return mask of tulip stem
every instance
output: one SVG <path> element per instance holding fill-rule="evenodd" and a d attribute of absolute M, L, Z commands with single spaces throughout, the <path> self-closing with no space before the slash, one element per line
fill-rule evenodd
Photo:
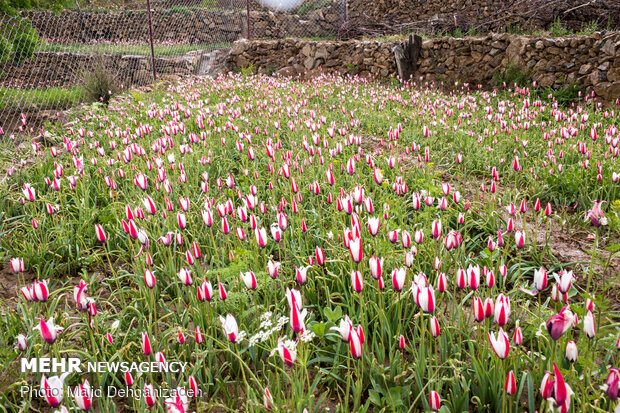
<path fill-rule="evenodd" d="M 104 249 L 109 266 L 117 288 L 122 298 L 123 302 L 123 308 L 127 307 L 126 299 L 124 294 L 122 294 L 118 278 L 111 261 L 108 250 L 107 245 L 104 245 Z M 133 252 L 132 250 L 132 254 L 133 256 Z"/>
<path fill-rule="evenodd" d="M 589 297 L 590 293 L 590 289 L 591 283 L 594 267 L 594 258 L 596 253 L 598 249 L 599 233 L 599 228 L 597 227 L 595 231 L 595 234 L 594 247 L 592 251 L 590 265 L 588 271 L 588 278 L 586 290 L 586 293 Z"/>

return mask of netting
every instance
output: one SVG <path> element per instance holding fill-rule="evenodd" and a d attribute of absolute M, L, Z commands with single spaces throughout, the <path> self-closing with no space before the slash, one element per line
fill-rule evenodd
<path fill-rule="evenodd" d="M 253 0 L 152 0 L 150 4 L 150 21 L 152 28 L 153 56 L 151 50 L 148 7 L 146 2 L 130 2 L 97 4 L 92 7 L 54 13 L 50 11 L 26 11 L 14 16 L 0 14 L 0 135 L 24 129 L 26 121 L 29 128 L 35 128 L 58 115 L 60 111 L 93 97 L 88 85 L 101 88 L 102 78 L 110 80 L 109 88 L 123 89 L 133 86 L 146 85 L 154 80 L 153 63 L 157 77 L 201 74 L 212 59 L 212 51 L 229 47 L 235 41 L 242 38 L 275 39 L 289 37 L 312 38 L 333 38 L 339 36 L 346 19 L 345 0 L 308 0 L 288 5 L 281 0 L 269 0 L 267 4 Z"/>

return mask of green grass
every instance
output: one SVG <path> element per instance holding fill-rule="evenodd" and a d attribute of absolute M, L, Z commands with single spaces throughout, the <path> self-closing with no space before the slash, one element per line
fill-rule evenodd
<path fill-rule="evenodd" d="M 103 54 L 149 55 L 151 54 L 151 49 L 149 44 L 96 44 L 70 43 L 46 43 L 41 45 L 40 51 L 45 52 L 66 52 L 92 54 L 96 53 Z M 157 57 L 181 55 L 197 50 L 212 50 L 221 48 L 230 47 L 231 43 L 221 42 L 207 44 L 196 44 L 190 45 L 186 44 L 176 45 L 154 45 L 154 52 Z"/>
<path fill-rule="evenodd" d="M 24 89 L 0 87 L 0 110 L 8 109 L 19 110 L 34 106 L 41 110 L 50 109 L 65 109 L 75 105 L 82 101 L 83 97 L 81 87 L 75 87 L 67 88 L 53 87 L 42 89 Z"/>

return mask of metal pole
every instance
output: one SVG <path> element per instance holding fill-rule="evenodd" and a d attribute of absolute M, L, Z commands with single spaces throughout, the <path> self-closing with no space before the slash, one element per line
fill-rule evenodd
<path fill-rule="evenodd" d="M 156 79 L 156 73 L 155 62 L 154 51 L 153 40 L 152 21 L 151 17 L 150 0 L 147 0 L 147 9 L 148 13 L 149 31 L 150 43 L 152 62 L 153 80 L 155 83 Z"/>
<path fill-rule="evenodd" d="M 247 16 L 247 36 L 248 40 L 251 39 L 251 35 L 250 18 L 250 0 L 246 0 Z"/>

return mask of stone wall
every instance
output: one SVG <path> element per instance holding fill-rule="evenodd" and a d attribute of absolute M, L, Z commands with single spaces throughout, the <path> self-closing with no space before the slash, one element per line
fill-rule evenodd
<path fill-rule="evenodd" d="M 509 28 L 529 31 L 548 28 L 557 19 L 568 28 L 579 31 L 586 23 L 595 21 L 600 29 L 609 27 L 614 30 L 620 29 L 620 1 L 548 0 L 465 0 L 461 1 L 447 0 L 382 0 L 378 1 L 358 0 L 349 0 L 349 15 L 354 26 L 369 26 L 384 32 L 397 32 L 401 30 L 415 30 L 429 32 L 451 31 L 458 28 L 467 33 L 471 27 L 479 31 L 505 31 Z"/>
<path fill-rule="evenodd" d="M 75 86 L 80 84 L 84 74 L 98 66 L 102 66 L 114 77 L 118 84 L 127 87 L 134 85 L 144 85 L 152 83 L 152 68 L 150 56 L 128 55 L 103 55 L 95 56 L 90 54 L 61 52 L 38 52 L 31 58 L 19 65 L 14 65 L 7 63 L 0 67 L 0 85 L 10 87 L 21 87 L 28 88 L 35 87 L 58 86 L 62 87 Z M 195 73 L 198 67 L 202 52 L 198 51 L 181 57 L 169 58 L 155 58 L 156 71 L 158 75 L 170 75 L 187 76 Z"/>
<path fill-rule="evenodd" d="M 450 85 L 457 81 L 490 86 L 494 84 L 494 73 L 505 71 L 510 64 L 516 65 L 541 86 L 559 87 L 574 82 L 608 100 L 620 98 L 620 32 L 609 32 L 590 35 L 557 38 L 524 36 L 505 34 L 491 34 L 484 37 L 449 38 L 435 38 L 423 42 L 416 78 L 444 83 Z M 229 67 L 235 69 L 253 64 L 260 72 L 277 72 L 284 75 L 308 77 L 323 72 L 337 72 L 384 77 L 397 75 L 392 49 L 398 42 L 360 41 L 312 41 L 291 39 L 268 41 L 255 41 L 239 40 L 233 45 L 229 58 Z"/>
<path fill-rule="evenodd" d="M 43 38 L 62 43 L 123 42 L 147 43 L 149 39 L 148 28 L 148 17 L 145 11 L 83 12 L 65 11 L 57 15 L 48 11 L 25 11 L 21 16 L 29 18 L 32 24 Z M 247 12 L 242 10 L 218 11 L 189 9 L 176 11 L 170 10 L 156 10 L 152 12 L 153 37 L 155 43 L 211 44 L 234 41 L 247 36 Z M 308 37 L 324 36 L 336 33 L 342 25 L 342 13 L 336 5 L 328 5 L 301 16 L 287 13 L 258 11 L 251 11 L 251 37 L 256 38 L 279 38 L 287 36 Z"/>

